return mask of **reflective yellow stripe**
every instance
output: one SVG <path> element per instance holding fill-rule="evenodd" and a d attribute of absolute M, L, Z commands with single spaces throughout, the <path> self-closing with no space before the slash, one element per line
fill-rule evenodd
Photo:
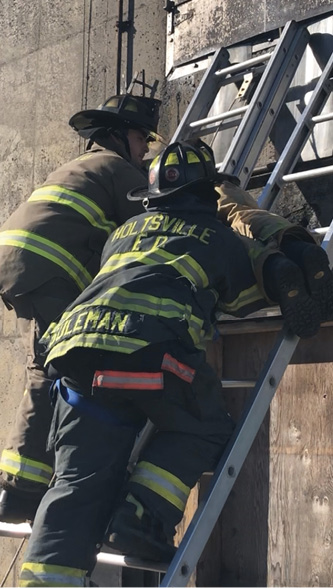
<path fill-rule="evenodd" d="M 94 348 L 121 353 L 130 354 L 143 348 L 150 344 L 149 342 L 144 340 L 117 335 L 105 335 L 93 333 L 85 333 L 71 337 L 68 341 L 57 343 L 53 346 L 52 345 L 46 360 L 46 365 L 54 359 L 54 358 L 63 356 L 71 349 L 77 347 Z"/>
<path fill-rule="evenodd" d="M 3 450 L 0 462 L 0 469 L 15 476 L 32 481 L 39 482 L 48 485 L 51 479 L 53 472 L 52 468 L 48 465 L 25 457 L 17 453 L 7 450 Z"/>
<path fill-rule="evenodd" d="M 194 258 L 187 254 L 181 256 L 172 254 L 164 249 L 153 248 L 145 252 L 131 252 L 119 254 L 115 254 L 111 256 L 98 273 L 103 274 L 111 272 L 134 262 L 145 265 L 167 264 L 173 266 L 179 274 L 188 279 L 192 283 L 199 287 L 207 287 L 209 283 L 207 275 L 201 266 Z"/>
<path fill-rule="evenodd" d="M 150 489 L 172 504 L 177 508 L 183 512 L 190 492 L 190 488 L 184 484 L 181 480 L 171 473 L 151 463 L 145 461 L 141 461 L 136 466 L 130 478 L 130 482 L 134 482 Z"/>
<path fill-rule="evenodd" d="M 233 312 L 258 300 L 263 300 L 263 297 L 258 288 L 257 283 L 248 289 L 242 291 L 237 298 L 233 301 L 228 303 L 222 301 L 219 306 L 224 310 L 229 313 L 233 313 Z"/>
<path fill-rule="evenodd" d="M 209 283 L 208 277 L 196 260 L 187 254 L 183 254 L 185 255 L 178 257 L 171 261 L 167 261 L 166 263 L 173 266 L 182 276 L 186 277 L 192 281 L 196 286 L 201 287 L 207 287 Z"/>
<path fill-rule="evenodd" d="M 57 185 L 51 185 L 49 186 L 44 186 L 34 191 L 28 200 L 29 202 L 50 201 L 63 205 L 69 206 L 84 217 L 90 224 L 107 232 L 108 236 L 118 225 L 113 221 L 110 221 L 106 219 L 104 212 L 96 203 L 87 197 L 79 193 Z"/>
<path fill-rule="evenodd" d="M 66 566 L 54 565 L 30 562 L 25 562 L 22 566 L 20 575 L 19 584 L 20 587 L 30 586 L 63 587 L 76 587 L 85 586 L 85 578 L 87 574 L 87 570 L 73 568 Z"/>
<path fill-rule="evenodd" d="M 81 291 L 92 281 L 92 277 L 82 264 L 71 254 L 65 249 L 59 245 L 43 237 L 28 231 L 18 230 L 9 230 L 0 232 L 0 246 L 13 246 L 25 249 L 44 257 L 60 266 L 75 282 L 78 286 Z"/>

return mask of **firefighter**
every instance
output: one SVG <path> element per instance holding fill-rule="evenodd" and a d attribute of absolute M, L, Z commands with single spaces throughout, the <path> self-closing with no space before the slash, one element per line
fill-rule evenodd
<path fill-rule="evenodd" d="M 83 586 L 95 563 L 97 547 L 105 532 L 105 523 L 120 498 L 128 461 L 136 436 L 149 417 L 159 430 L 148 445 L 127 484 L 124 501 L 109 533 L 111 546 L 150 559 L 169 560 L 174 553 L 173 540 L 175 525 L 181 520 L 190 490 L 204 470 L 213 468 L 233 430 L 233 424 L 223 405 L 220 381 L 205 360 L 205 341 L 214 337 L 213 312 L 219 304 L 224 311 L 241 316 L 267 305 L 257 287 L 246 250 L 234 232 L 216 219 L 215 163 L 211 152 L 205 145 L 198 149 L 185 143 L 169 145 L 150 165 L 149 189 L 131 191 L 129 198 L 144 205 L 146 211 L 117 228 L 108 239 L 103 253 L 101 270 L 91 284 L 66 310 L 60 320 L 51 325 L 42 340 L 47 346 L 46 364 L 59 375 L 53 390 L 55 410 L 49 438 L 55 449 L 55 483 L 44 496 L 36 515 L 20 581 L 22 586 L 48 585 L 55 581 L 67 586 Z"/>
<path fill-rule="evenodd" d="M 27 386 L 0 462 L 2 472 L 2 490 L 0 496 L 0 521 L 15 523 L 33 519 L 36 508 L 53 475 L 53 454 L 45 449 L 52 413 L 49 397 L 50 381 L 43 367 L 38 340 L 47 327 L 90 282 L 99 270 L 102 249 L 109 234 L 129 217 L 139 212 L 139 203 L 126 200 L 128 190 L 146 181 L 146 172 L 142 171 L 143 158 L 147 152 L 150 141 L 160 138 L 156 133 L 160 101 L 150 98 L 126 95 L 111 97 L 97 109 L 78 112 L 68 122 L 84 139 L 89 140 L 87 152 L 51 173 L 43 185 L 34 191 L 28 200 L 20 206 L 3 225 L 0 232 L 0 292 L 6 306 L 14 309 L 27 354 Z"/>
<path fill-rule="evenodd" d="M 236 316 L 243 316 L 268 305 L 257 285 L 246 248 L 238 236 L 216 218 L 217 200 L 215 162 L 211 151 L 204 143 L 199 147 L 180 142 L 168 146 L 150 165 L 149 188 L 130 190 L 129 200 L 142 202 L 145 211 L 116 229 L 108 239 L 103 252 L 101 269 L 91 284 L 66 310 L 59 321 L 52 323 L 42 339 L 47 348 L 46 364 L 55 377 L 52 393 L 55 409 L 50 434 L 50 443 L 55 449 L 55 483 L 44 496 L 37 512 L 20 577 L 20 586 L 84 586 L 95 565 L 97 551 L 104 540 L 116 551 L 152 560 L 169 561 L 174 553 L 173 538 L 176 526 L 182 518 L 189 493 L 203 472 L 214 468 L 233 430 L 233 422 L 224 407 L 220 380 L 205 361 L 205 343 L 215 336 L 214 317 L 217 308 Z M 148 418 L 156 425 L 156 432 L 143 451 L 128 480 L 126 474 L 127 463 L 137 434 Z M 111 523 L 105 535 L 105 522 L 111 516 Z"/>
<path fill-rule="evenodd" d="M 323 248 L 319 247 L 309 232 L 301 226 L 292 224 L 286 219 L 276 214 L 259 208 L 257 203 L 250 194 L 227 179 L 216 188 L 220 193 L 218 204 L 218 217 L 239 234 L 245 236 L 244 242 L 253 262 L 253 267 L 258 283 L 264 288 L 263 280 L 266 284 L 265 291 L 271 302 L 276 301 L 276 293 L 282 287 L 277 287 L 275 276 L 286 278 L 288 272 L 298 274 L 298 287 L 307 309 L 307 314 L 311 314 L 312 318 L 310 322 L 301 319 L 301 313 L 287 312 L 292 323 L 291 329 L 301 337 L 309 337 L 316 333 L 321 322 L 333 320 L 333 276 L 327 255 Z"/>

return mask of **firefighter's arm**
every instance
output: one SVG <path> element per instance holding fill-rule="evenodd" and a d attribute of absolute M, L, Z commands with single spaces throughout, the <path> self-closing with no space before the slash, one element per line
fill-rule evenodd
<path fill-rule="evenodd" d="M 220 195 L 218 202 L 218 217 L 221 221 L 230 226 L 241 235 L 264 242 L 266 242 L 273 237 L 279 242 L 285 231 L 296 227 L 281 216 L 259 208 L 257 202 L 248 192 L 231 182 L 225 181 L 215 188 Z M 304 228 L 300 228 L 302 233 L 306 232 Z"/>

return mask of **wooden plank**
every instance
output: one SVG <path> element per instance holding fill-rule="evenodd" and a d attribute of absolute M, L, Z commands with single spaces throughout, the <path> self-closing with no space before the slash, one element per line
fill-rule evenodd
<path fill-rule="evenodd" d="M 266 418 L 260 430 L 197 568 L 198 585 L 221 586 L 333 586 L 332 546 L 333 536 L 333 492 L 332 439 L 333 395 L 331 389 L 333 377 L 333 328 L 327 324 L 314 338 L 301 341 L 286 372 Z M 256 379 L 276 338 L 276 332 L 225 335 L 223 338 L 223 379 Z M 224 391 L 229 410 L 234 418 L 238 418 L 248 393 L 246 389 Z M 200 485 L 203 491 L 204 479 Z"/>
<path fill-rule="evenodd" d="M 289 366 L 285 375 L 282 387 L 272 403 L 270 431 L 270 504 L 268 521 L 269 529 L 269 541 L 267 558 L 268 566 L 267 585 L 282 586 L 333 586 L 333 544 L 333 452 L 332 433 L 333 411 L 332 377 L 333 367 L 331 363 L 304 364 Z"/>

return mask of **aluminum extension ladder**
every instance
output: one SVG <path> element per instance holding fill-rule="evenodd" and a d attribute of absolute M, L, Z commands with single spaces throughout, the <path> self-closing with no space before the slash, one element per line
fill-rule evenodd
<path fill-rule="evenodd" d="M 310 35 L 304 26 L 291 21 L 286 26 L 273 54 L 267 54 L 232 67 L 227 62 L 228 56 L 224 48 L 217 51 L 171 141 L 185 140 L 212 132 L 212 126 L 240 112 L 245 113 L 223 162 L 217 166 L 219 172 L 235 174 L 240 178 L 241 186 L 245 188 L 266 140 L 285 100 L 290 83 L 300 61 L 300 57 L 310 40 Z M 164 587 L 186 586 L 208 540 L 267 412 L 274 395 L 299 341 L 298 337 L 283 329 L 272 349 L 256 384 L 252 382 L 222 381 L 224 387 L 254 387 L 232 437 L 215 471 L 209 487 L 194 516 L 160 585 Z M 295 174 L 291 173 L 315 125 L 333 119 L 333 114 L 319 115 L 333 90 L 333 56 L 331 56 L 316 85 L 310 100 L 285 147 L 259 200 L 261 208 L 270 208 L 285 183 L 311 177 L 333 173 L 333 166 Z M 212 117 L 207 116 L 221 85 L 230 75 L 270 59 L 251 101 L 248 106 Z M 130 464 L 134 465 L 143 446 L 154 429 L 149 422 L 131 456 Z M 333 264 L 333 221 L 327 231 L 322 244 Z M 160 572 L 166 567 L 161 565 Z"/>
<path fill-rule="evenodd" d="M 160 586 L 186 586 L 191 575 L 208 540 L 267 412 L 273 397 L 296 348 L 299 338 L 283 329 L 268 359 L 245 407 L 241 418 L 212 478 L 211 483 L 192 520 Z M 259 154 L 272 126 L 271 118 L 277 116 L 276 110 L 285 96 L 285 89 L 277 86 L 272 103 L 267 97 L 267 104 L 261 93 L 269 94 L 270 88 L 266 88 L 261 82 L 267 83 L 285 41 L 295 24 L 291 22 L 286 27 L 282 37 L 260 82 L 232 143 L 223 163 L 218 166 L 218 171 L 236 174 L 241 180 L 241 185 L 245 188 Z M 333 174 L 333 166 L 291 174 L 315 125 L 333 119 L 333 113 L 322 115 L 320 114 L 333 90 L 333 55 L 331 55 L 313 91 L 309 102 L 298 121 L 258 201 L 261 208 L 269 209 L 279 194 L 284 184 L 306 178 L 324 175 Z M 211 84 L 211 72 L 207 71 L 197 91 L 198 106 L 194 102 L 195 96 L 185 115 L 187 123 L 182 123 L 172 140 L 188 138 L 185 127 L 199 128 L 199 123 L 192 121 L 193 113 L 200 112 L 201 92 L 202 88 Z M 322 247 L 326 250 L 332 266 L 333 260 L 333 220 L 323 240 Z M 263 106 L 258 113 L 255 107 L 259 100 Z M 271 109 L 275 99 L 274 114 Z M 297 37 L 302 38 L 301 33 Z"/>
<path fill-rule="evenodd" d="M 235 65 L 230 65 L 228 52 L 224 47 L 216 51 L 171 141 L 184 140 L 223 130 L 224 121 L 242 117 L 223 162 L 217 165 L 218 171 L 239 176 L 241 187 L 245 188 L 270 132 L 285 101 L 290 84 L 311 37 L 305 25 L 292 21 L 287 23 L 273 53 L 267 53 Z M 159 572 L 165 574 L 159 586 L 186 586 L 216 523 L 265 416 L 274 395 L 298 343 L 299 338 L 283 330 L 269 356 L 257 382 L 222 381 L 224 387 L 249 387 L 254 388 L 232 437 L 216 469 L 207 492 L 200 504 L 169 566 L 103 552 L 99 553 L 97 562 Z M 262 208 L 270 208 L 285 183 L 299 180 L 311 176 L 333 173 L 333 166 L 296 174 L 292 173 L 302 150 L 316 124 L 332 119 L 333 114 L 319 115 L 332 91 L 333 56 L 331 57 L 318 81 L 308 104 L 296 125 L 258 201 Z M 245 77 L 249 71 L 260 78 L 253 96 L 248 105 L 213 116 L 208 116 L 217 94 L 223 86 Z M 0 536 L 28 537 L 31 531 L 29 525 L 4 525 L 0 523 Z M 136 463 L 141 449 L 153 431 L 153 425 L 148 423 L 132 453 L 130 467 Z M 333 262 L 333 221 L 326 233 L 322 245 Z"/>

